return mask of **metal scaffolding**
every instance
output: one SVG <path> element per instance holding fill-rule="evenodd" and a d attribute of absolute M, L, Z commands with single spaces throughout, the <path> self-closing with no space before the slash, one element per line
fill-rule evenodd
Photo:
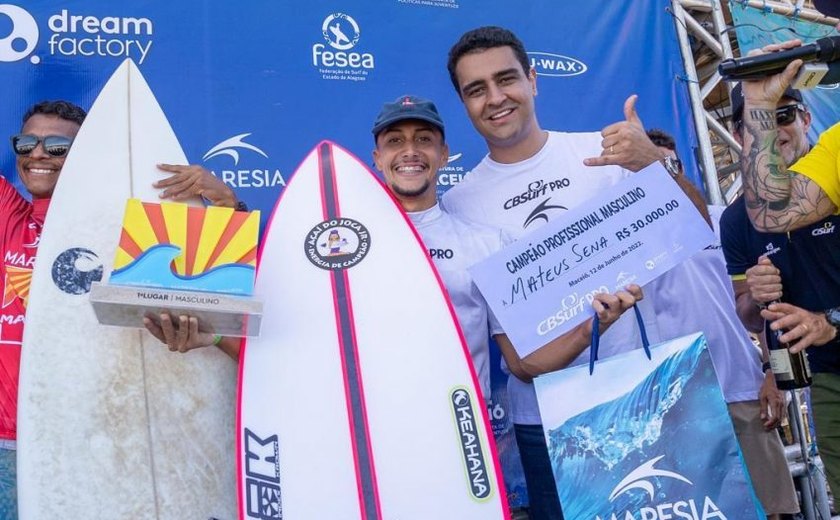
<path fill-rule="evenodd" d="M 731 133 L 731 122 L 730 83 L 722 81 L 717 69 L 722 60 L 740 55 L 734 32 L 730 30 L 731 20 L 728 3 L 721 0 L 672 0 L 672 7 L 686 71 L 694 122 L 697 132 L 699 144 L 698 158 L 701 167 L 708 200 L 715 204 L 728 204 L 740 193 L 741 183 L 738 161 L 741 149 Z M 840 19 L 827 17 L 812 8 L 811 0 L 786 1 L 782 0 L 739 0 L 739 3 L 758 9 L 770 10 L 777 14 L 834 26 Z"/>

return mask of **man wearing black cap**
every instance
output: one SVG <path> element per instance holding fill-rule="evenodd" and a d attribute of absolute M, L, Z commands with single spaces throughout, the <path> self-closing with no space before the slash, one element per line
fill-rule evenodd
<path fill-rule="evenodd" d="M 812 402 L 820 452 L 826 466 L 830 487 L 840 494 L 840 342 L 836 337 L 836 330 L 821 311 L 840 305 L 840 216 L 829 216 L 788 233 L 757 232 L 748 218 L 750 207 L 749 197 L 745 194 L 732 203 L 724 212 L 721 219 L 721 235 L 723 249 L 736 294 L 736 305 L 740 319 L 749 330 L 758 333 L 764 330 L 764 318 L 775 320 L 783 317 L 778 311 L 786 312 L 783 324 L 788 334 L 782 339 L 789 340 L 797 350 L 809 344 L 829 344 L 808 350 L 808 357 L 814 377 L 812 389 Z M 778 141 L 773 150 L 784 166 L 801 163 L 801 158 L 811 150 L 806 135 L 812 119 L 798 90 L 787 88 L 776 104 L 775 111 L 766 110 L 769 121 L 776 129 Z M 732 91 L 734 135 L 739 142 L 747 141 L 744 117 L 745 103 L 740 84 Z M 747 143 L 741 165 L 755 160 L 761 154 L 752 152 Z M 775 300 L 785 300 L 785 304 L 772 304 L 769 311 L 758 308 Z M 751 110 L 751 103 L 746 103 L 747 111 Z M 768 368 L 767 378 L 773 377 Z"/>

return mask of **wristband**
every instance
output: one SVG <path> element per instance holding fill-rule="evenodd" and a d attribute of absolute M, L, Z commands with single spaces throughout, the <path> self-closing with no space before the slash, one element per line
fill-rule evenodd
<path fill-rule="evenodd" d="M 218 346 L 220 343 L 223 337 L 223 336 L 219 334 L 215 334 L 213 338 L 213 343 L 211 343 L 215 346 Z"/>
<path fill-rule="evenodd" d="M 771 368 L 771 363 L 768 361 L 764 362 L 763 361 L 761 368 L 763 373 L 766 373 L 768 369 L 769 371 Z"/>

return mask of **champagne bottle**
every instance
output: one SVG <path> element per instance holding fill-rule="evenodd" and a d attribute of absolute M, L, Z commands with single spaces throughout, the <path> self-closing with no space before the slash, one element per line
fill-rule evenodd
<path fill-rule="evenodd" d="M 804 350 L 794 354 L 789 351 L 790 343 L 781 341 L 780 337 L 785 331 L 781 330 L 773 331 L 770 327 L 770 321 L 765 321 L 765 330 L 770 360 L 771 369 L 774 375 L 777 387 L 781 390 L 788 390 L 810 386 L 812 382 L 810 367 Z M 771 303 L 779 303 L 778 300 Z"/>

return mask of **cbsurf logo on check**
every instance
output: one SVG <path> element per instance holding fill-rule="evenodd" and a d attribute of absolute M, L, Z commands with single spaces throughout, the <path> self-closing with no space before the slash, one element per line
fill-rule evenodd
<path fill-rule="evenodd" d="M 338 12 L 327 15 L 321 25 L 321 35 L 324 41 L 313 44 L 312 49 L 312 64 L 321 74 L 322 79 L 331 80 L 354 81 L 365 81 L 370 72 L 375 68 L 374 55 L 357 48 L 362 35 L 359 23 L 350 15 Z"/>

